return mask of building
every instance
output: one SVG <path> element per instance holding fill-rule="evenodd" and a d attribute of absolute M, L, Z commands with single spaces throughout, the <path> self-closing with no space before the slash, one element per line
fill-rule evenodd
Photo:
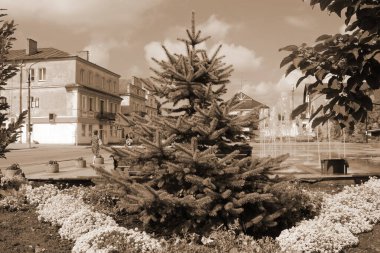
<path fill-rule="evenodd" d="M 40 143 L 81 144 L 89 144 L 94 129 L 99 131 L 104 144 L 120 142 L 122 137 L 121 129 L 115 123 L 122 99 L 119 95 L 119 75 L 107 69 L 95 64 L 84 58 L 70 54 L 54 48 L 38 48 L 36 41 L 28 39 L 27 48 L 22 50 L 11 50 L 6 58 L 10 63 L 17 64 L 20 69 L 19 73 L 8 81 L 8 85 L 2 90 L 0 96 L 6 96 L 10 105 L 9 114 L 10 121 L 14 121 L 22 110 L 27 110 L 28 98 L 28 82 L 30 86 L 31 121 L 32 125 L 31 140 Z M 27 142 L 26 129 L 24 126 L 22 136 L 22 142 Z"/>
<path fill-rule="evenodd" d="M 146 91 L 146 104 L 145 102 L 146 113 L 149 117 L 156 116 L 157 116 L 158 112 L 158 102 L 155 96 L 154 96 L 148 91 Z"/>
<path fill-rule="evenodd" d="M 246 115 L 251 113 L 255 111 L 259 114 L 257 114 L 257 119 L 255 119 L 261 123 L 259 124 L 265 124 L 265 119 L 269 117 L 269 107 L 255 100 L 242 92 L 238 92 L 240 93 L 235 94 L 232 99 L 239 101 L 239 104 L 233 109 L 235 110 L 229 113 L 232 115 Z M 244 131 L 251 132 L 253 129 L 246 128 Z"/>
<path fill-rule="evenodd" d="M 132 113 L 138 113 L 141 115 L 145 115 L 146 111 L 146 99 L 147 93 L 139 79 L 134 76 L 132 81 L 124 79 L 120 80 L 120 95 L 123 99 L 121 105 L 121 113 L 125 115 L 129 115 Z"/>

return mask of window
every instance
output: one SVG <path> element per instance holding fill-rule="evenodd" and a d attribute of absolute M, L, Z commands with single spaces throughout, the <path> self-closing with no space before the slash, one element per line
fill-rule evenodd
<path fill-rule="evenodd" d="M 105 89 L 105 80 L 104 76 L 101 80 L 101 88 L 104 89 Z"/>
<path fill-rule="evenodd" d="M 111 89 L 111 80 L 108 80 L 107 82 L 107 86 L 106 88 L 109 92 Z"/>
<path fill-rule="evenodd" d="M 84 77 L 85 73 L 83 69 L 81 69 L 80 72 L 80 83 L 82 83 L 83 85 L 84 81 Z"/>
<path fill-rule="evenodd" d="M 46 68 L 39 68 L 39 81 L 46 81 Z"/>
<path fill-rule="evenodd" d="M 94 98 L 90 97 L 89 100 L 89 111 L 94 111 L 95 108 L 94 103 Z"/>
<path fill-rule="evenodd" d="M 97 74 L 95 74 L 95 82 L 94 83 L 97 88 L 99 85 L 99 75 Z"/>
<path fill-rule="evenodd" d="M 84 95 L 82 95 L 82 109 L 83 111 L 87 111 L 87 107 L 86 103 L 87 101 L 87 97 Z"/>
<path fill-rule="evenodd" d="M 35 72 L 33 68 L 31 69 L 30 70 L 30 74 L 29 72 L 30 76 L 30 81 L 34 81 L 35 79 Z"/>
<path fill-rule="evenodd" d="M 113 134 L 113 126 L 111 124 L 110 129 L 110 135 L 112 138 Z"/>
<path fill-rule="evenodd" d="M 91 137 L 92 133 L 92 129 L 93 129 L 92 125 L 89 125 L 89 127 L 88 136 Z"/>
<path fill-rule="evenodd" d="M 82 136 L 86 136 L 86 124 L 82 124 Z"/>
<path fill-rule="evenodd" d="M 88 74 L 89 77 L 88 82 L 89 80 L 88 84 L 92 84 L 93 83 L 93 79 L 92 72 L 89 72 L 89 76 Z"/>
<path fill-rule="evenodd" d="M 31 107 L 34 108 L 39 108 L 39 98 L 37 97 L 31 97 Z"/>
<path fill-rule="evenodd" d="M 114 83 L 113 87 L 114 85 L 114 92 L 117 93 L 118 93 L 117 85 L 115 81 L 114 81 L 113 85 Z"/>

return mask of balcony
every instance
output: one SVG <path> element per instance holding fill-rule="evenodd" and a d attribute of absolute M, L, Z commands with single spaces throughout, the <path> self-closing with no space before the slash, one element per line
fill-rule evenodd
<path fill-rule="evenodd" d="M 98 113 L 97 113 L 96 117 L 99 121 L 108 122 L 106 121 L 111 122 L 115 121 L 116 117 L 116 113 L 104 112 L 100 112 Z"/>

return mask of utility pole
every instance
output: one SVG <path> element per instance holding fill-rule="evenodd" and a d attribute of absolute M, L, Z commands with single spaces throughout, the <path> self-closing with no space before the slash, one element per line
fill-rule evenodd
<path fill-rule="evenodd" d="M 22 111 L 22 95 L 23 73 L 23 62 L 21 62 L 20 67 L 20 82 L 19 99 L 19 115 L 21 115 Z M 19 143 L 22 143 L 22 138 L 20 135 Z"/>
<path fill-rule="evenodd" d="M 31 148 L 31 133 L 30 129 L 31 125 L 31 93 L 31 70 L 32 66 L 44 60 L 46 58 L 43 58 L 31 64 L 28 69 L 28 79 L 27 81 L 28 85 L 27 106 L 28 113 L 27 130 L 26 128 L 27 138 L 28 148 Z"/>
<path fill-rule="evenodd" d="M 31 120 L 31 107 L 30 109 L 31 101 L 30 97 L 31 85 L 31 80 L 30 71 L 33 64 L 29 67 L 28 72 L 28 86 L 27 105 L 28 114 L 27 131 L 27 138 L 28 148 L 31 148 L 31 134 L 30 130 Z"/>

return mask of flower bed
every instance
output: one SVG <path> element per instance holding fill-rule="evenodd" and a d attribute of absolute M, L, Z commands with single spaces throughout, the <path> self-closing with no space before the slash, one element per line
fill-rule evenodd
<path fill-rule="evenodd" d="M 201 238 L 179 238 L 175 236 L 169 240 L 157 239 L 146 233 L 133 229 L 118 226 L 116 222 L 108 215 L 95 211 L 92 206 L 83 201 L 89 193 L 96 194 L 96 188 L 74 187 L 62 190 L 51 184 L 32 189 L 30 185 L 24 184 L 19 187 L 18 196 L 9 196 L 9 198 L 21 199 L 22 192 L 26 195 L 28 202 L 36 206 L 39 220 L 48 222 L 60 227 L 58 232 L 61 237 L 75 242 L 71 252 L 77 253 L 82 252 L 166 252 L 170 253 L 179 252 L 279 252 L 317 252 L 340 252 L 344 249 L 359 244 L 357 234 L 372 230 L 373 226 L 380 221 L 380 179 L 371 178 L 367 183 L 356 186 L 347 186 L 340 192 L 333 195 L 323 194 L 322 207 L 318 216 L 312 219 L 303 221 L 291 229 L 283 230 L 275 242 L 271 239 L 255 240 L 251 237 L 236 234 L 231 230 L 216 229 L 211 235 Z M 9 201 L 8 198 L 3 198 L 2 202 Z M 11 185 L 8 181 L 3 186 Z M 15 202 L 14 206 L 19 205 Z"/>
<path fill-rule="evenodd" d="M 361 185 L 347 186 L 341 192 L 334 195 L 325 195 L 320 214 L 316 217 L 310 220 L 306 220 L 301 222 L 296 226 L 290 229 L 284 230 L 277 239 L 283 251 L 288 252 L 294 251 L 311 252 L 339 252 L 344 249 L 358 244 L 360 240 L 354 235 L 372 230 L 374 225 L 380 220 L 380 180 L 372 177 L 369 181 Z"/>
<path fill-rule="evenodd" d="M 161 250 L 161 245 L 159 241 L 142 232 L 119 227 L 113 219 L 103 214 L 92 211 L 90 206 L 86 205 L 81 198 L 77 198 L 83 194 L 80 190 L 73 196 L 61 191 L 56 187 L 51 185 L 46 185 L 33 189 L 30 186 L 26 195 L 30 203 L 37 204 L 37 210 L 40 220 L 49 222 L 55 225 L 61 226 L 59 232 L 62 237 L 68 239 L 75 241 L 74 247 L 72 252 L 78 253 L 87 252 L 111 252 L 116 250 L 122 252 L 126 249 L 133 249 L 137 252 L 152 252 Z"/>

